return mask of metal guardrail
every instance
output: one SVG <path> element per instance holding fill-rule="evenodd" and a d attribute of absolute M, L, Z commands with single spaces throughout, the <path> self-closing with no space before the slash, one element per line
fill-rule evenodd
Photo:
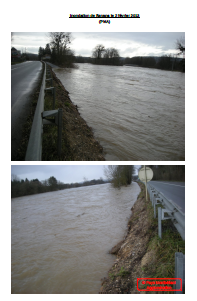
<path fill-rule="evenodd" d="M 181 278 L 182 280 L 182 290 L 180 290 L 180 284 L 178 283 L 176 283 L 175 288 L 176 289 L 180 291 L 175 291 L 175 294 L 180 294 L 185 293 L 185 256 L 184 254 L 180 252 L 176 252 L 175 255 L 175 278 Z"/>
<path fill-rule="evenodd" d="M 154 218 L 156 218 L 156 206 L 160 204 L 165 208 L 158 207 L 158 234 L 161 239 L 162 237 L 162 220 L 171 219 L 174 225 L 178 231 L 184 241 L 185 239 L 185 214 L 181 212 L 181 211 L 178 205 L 177 205 L 172 201 L 167 199 L 162 193 L 158 191 L 149 183 L 147 183 L 147 188 L 149 193 L 150 199 L 154 208 Z M 184 254 L 180 252 L 176 252 L 175 255 L 175 278 L 180 278 L 182 281 L 182 290 L 180 286 L 180 281 L 177 281 L 175 288 L 176 289 L 175 294 L 181 294 L 185 293 L 185 256 Z"/>
<path fill-rule="evenodd" d="M 177 205 L 172 201 L 167 199 L 162 193 L 158 191 L 149 183 L 147 183 L 147 188 L 149 193 L 150 199 L 154 208 L 154 218 L 156 218 L 156 206 L 160 204 L 161 206 L 165 208 L 158 207 L 158 234 L 161 239 L 162 237 L 162 220 L 169 219 L 171 219 L 174 225 L 178 231 L 184 241 L 185 239 L 185 214 L 181 212 L 181 211 L 178 205 Z M 180 281 L 177 281 L 175 287 L 176 291 L 173 293 L 177 294 L 181 294 L 185 293 L 185 256 L 184 254 L 180 252 L 176 252 L 175 255 L 175 278 L 180 278 L 182 281 L 182 289 L 181 286 Z M 164 215 L 167 214 L 167 216 Z"/>
<path fill-rule="evenodd" d="M 174 225 L 184 241 L 185 239 L 185 215 L 180 209 L 178 205 L 177 205 L 172 201 L 168 199 L 160 192 L 155 189 L 151 184 L 147 183 L 147 186 L 150 197 L 150 199 L 154 208 L 154 217 L 156 217 L 156 206 L 160 204 L 165 208 L 158 207 L 158 234 L 161 239 L 162 237 L 162 220 L 171 219 Z"/>
<path fill-rule="evenodd" d="M 33 121 L 29 140 L 25 158 L 26 161 L 40 161 L 42 157 L 42 136 L 43 130 L 42 115 L 41 115 L 44 110 L 44 99 L 45 91 L 46 71 L 46 65 L 44 62 L 44 73 L 40 91 L 37 104 L 35 113 Z"/>
<path fill-rule="evenodd" d="M 62 109 L 54 110 L 55 106 L 55 89 L 54 87 L 46 88 L 46 81 L 50 80 L 52 86 L 53 82 L 52 75 L 50 71 L 50 78 L 46 80 L 46 76 L 47 70 L 45 61 L 44 64 L 44 73 L 42 82 L 39 95 L 35 113 L 33 121 L 30 135 L 27 149 L 25 159 L 25 161 L 41 161 L 42 159 L 42 145 L 43 125 L 46 124 L 54 124 L 58 126 L 58 153 L 59 157 L 61 154 L 61 147 L 62 127 Z M 46 91 L 51 91 L 53 95 L 53 110 L 49 111 L 44 111 L 44 102 L 45 92 L 48 92 Z M 56 119 L 52 120 L 47 120 L 47 117 L 53 117 Z"/>

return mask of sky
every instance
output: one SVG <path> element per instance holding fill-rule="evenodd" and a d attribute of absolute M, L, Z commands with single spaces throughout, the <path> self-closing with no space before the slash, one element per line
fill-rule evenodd
<path fill-rule="evenodd" d="M 75 55 L 87 56 L 91 56 L 92 52 L 96 45 L 103 44 L 106 48 L 113 47 L 117 49 L 121 57 L 146 56 L 159 56 L 163 55 L 176 54 L 177 52 L 175 48 L 176 41 L 181 38 L 185 39 L 185 32 L 71 32 L 72 38 L 71 49 L 74 50 Z M 18 50 L 29 52 L 37 54 L 39 47 L 45 48 L 46 44 L 50 42 L 49 33 L 47 32 L 14 32 L 13 35 L 12 47 L 14 47 Z"/>
<path fill-rule="evenodd" d="M 22 180 L 26 179 L 30 180 L 38 178 L 40 181 L 45 180 L 52 176 L 53 176 L 59 181 L 66 183 L 71 183 L 82 182 L 84 181 L 84 177 L 89 180 L 98 179 L 101 177 L 104 179 L 106 179 L 104 172 L 104 165 L 11 165 L 11 174 L 17 176 Z"/>

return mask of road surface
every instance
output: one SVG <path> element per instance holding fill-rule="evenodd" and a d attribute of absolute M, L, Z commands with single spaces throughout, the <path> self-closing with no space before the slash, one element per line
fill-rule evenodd
<path fill-rule="evenodd" d="M 177 204 L 181 209 L 182 212 L 185 213 L 185 183 L 183 182 L 175 182 L 157 181 L 149 181 L 150 185 L 154 187 L 157 190 L 165 195 L 165 197 Z"/>
<path fill-rule="evenodd" d="M 11 156 L 12 160 L 15 160 L 15 156 L 18 148 L 20 145 L 20 140 L 22 136 L 22 128 L 29 114 L 30 105 L 31 101 L 31 97 L 38 83 L 39 76 L 42 70 L 42 63 L 38 61 L 30 61 L 14 65 L 11 66 Z"/>
<path fill-rule="evenodd" d="M 35 84 L 36 80 L 38 77 L 41 70 L 42 66 L 41 62 L 37 61 L 29 61 L 20 64 L 12 65 L 11 68 L 11 105 L 12 107 L 19 102 L 23 105 L 22 100 L 23 99 L 24 101 L 24 96 L 26 96 L 32 92 L 32 89 Z"/>

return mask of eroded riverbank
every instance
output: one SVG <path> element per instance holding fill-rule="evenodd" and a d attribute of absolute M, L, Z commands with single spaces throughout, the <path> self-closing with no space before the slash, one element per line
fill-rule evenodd
<path fill-rule="evenodd" d="M 77 105 L 73 104 L 69 96 L 69 93 L 64 87 L 53 71 L 52 70 L 53 78 L 53 85 L 56 90 L 56 109 L 61 107 L 62 111 L 63 126 L 62 137 L 62 153 L 60 158 L 58 157 L 57 152 L 57 148 L 56 143 L 58 134 L 56 129 L 51 129 L 51 126 L 44 126 L 43 145 L 43 160 L 46 161 L 58 160 L 67 161 L 104 161 L 105 159 L 103 155 L 103 148 L 95 138 L 92 128 L 88 126 L 85 120 L 83 119 L 78 111 Z M 45 110 L 51 109 L 53 100 L 52 95 L 48 94 L 45 98 Z"/>
<path fill-rule="evenodd" d="M 141 191 L 136 202 L 132 208 L 132 215 L 128 223 L 128 231 L 125 239 L 115 246 L 111 251 L 112 254 L 116 254 L 117 258 L 108 273 L 108 277 L 103 279 L 101 288 L 99 293 L 106 294 L 134 294 L 147 293 L 138 291 L 137 286 L 137 278 L 173 278 L 175 267 L 174 256 L 175 252 L 181 252 L 185 253 L 185 242 L 183 241 L 175 228 L 169 220 L 163 221 L 162 226 L 163 232 L 163 236 L 162 240 L 159 239 L 157 233 L 157 219 L 154 219 L 153 214 L 153 209 L 150 200 L 146 201 L 145 198 L 145 188 L 143 184 L 139 183 Z M 160 292 L 152 292 L 156 294 Z"/>

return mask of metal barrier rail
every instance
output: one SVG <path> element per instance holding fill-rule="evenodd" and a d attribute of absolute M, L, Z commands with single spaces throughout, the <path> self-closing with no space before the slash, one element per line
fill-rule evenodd
<path fill-rule="evenodd" d="M 25 158 L 26 161 L 41 161 L 42 155 L 42 136 L 43 130 L 42 113 L 44 110 L 44 99 L 45 91 L 46 71 L 46 65 L 44 62 L 44 73 L 41 87 L 39 95 L 35 113 L 33 121 L 29 140 Z"/>
<path fill-rule="evenodd" d="M 158 234 L 161 239 L 162 237 L 162 220 L 171 219 L 174 225 L 178 231 L 184 241 L 185 239 L 185 214 L 181 212 L 181 211 L 178 205 L 176 205 L 173 201 L 169 200 L 160 192 L 155 189 L 151 184 L 147 183 L 147 187 L 150 197 L 150 199 L 154 208 L 154 217 L 156 217 L 156 205 L 163 204 L 161 205 L 165 208 L 164 209 L 160 207 L 158 209 Z"/>
<path fill-rule="evenodd" d="M 162 193 L 158 191 L 149 183 L 147 183 L 147 189 L 149 193 L 150 199 L 154 208 L 154 218 L 156 218 L 156 206 L 160 204 L 165 208 L 158 207 L 158 234 L 161 239 L 162 237 L 162 220 L 171 219 L 174 225 L 178 231 L 184 241 L 185 239 L 185 214 L 181 212 L 180 208 L 172 201 L 167 199 Z M 177 252 L 175 254 L 175 278 L 179 278 L 182 279 L 182 290 L 180 286 L 180 281 L 177 281 L 175 288 L 177 291 L 173 292 L 176 294 L 181 294 L 185 293 L 185 256 L 183 253 Z M 164 215 L 167 214 L 167 216 Z"/>
<path fill-rule="evenodd" d="M 35 113 L 32 125 L 30 136 L 26 153 L 25 161 L 42 161 L 42 146 L 43 124 L 49 124 L 53 125 L 54 124 L 58 126 L 58 141 L 57 145 L 58 151 L 58 156 L 62 155 L 61 154 L 61 149 L 62 127 L 62 109 L 54 110 L 55 106 L 55 87 L 46 88 L 46 81 L 50 81 L 52 86 L 53 82 L 52 75 L 51 71 L 49 71 L 50 75 L 50 78 L 46 79 L 46 73 L 47 71 L 46 64 L 44 61 L 44 73 L 40 91 L 37 104 Z M 51 91 L 53 95 L 53 110 L 49 111 L 44 111 L 44 99 L 46 91 Z M 47 117 L 54 117 L 54 120 L 48 120 Z"/>

